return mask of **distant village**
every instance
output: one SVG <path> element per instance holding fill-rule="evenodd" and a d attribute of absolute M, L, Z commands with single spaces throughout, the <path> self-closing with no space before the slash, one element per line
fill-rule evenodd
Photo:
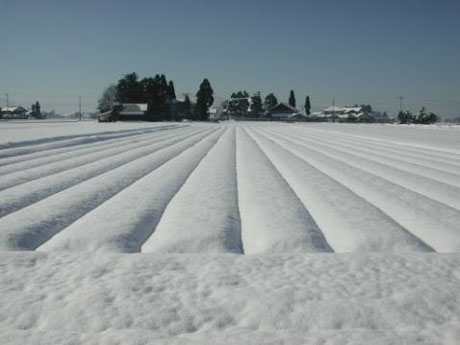
<path fill-rule="evenodd" d="M 288 102 L 279 102 L 276 96 L 272 92 L 263 98 L 259 92 L 251 95 L 245 91 L 239 91 L 232 93 L 230 97 L 216 105 L 214 101 L 214 92 L 208 79 L 204 79 L 199 86 L 198 91 L 192 99 L 187 94 L 182 98 L 176 97 L 173 80 L 167 81 L 166 75 L 158 75 L 140 80 L 136 72 L 126 75 L 116 83 L 106 88 L 98 102 L 98 113 L 86 114 L 88 118 L 97 118 L 99 122 L 132 121 L 224 121 L 228 120 L 243 121 L 326 122 L 349 123 L 399 123 L 403 124 L 418 123 L 426 124 L 438 122 L 438 118 L 436 114 L 427 111 L 423 106 L 416 116 L 408 111 L 400 110 L 396 116 L 390 116 L 385 112 L 376 111 L 368 104 L 341 106 L 332 105 L 318 112 L 311 112 L 312 107 L 310 97 L 306 95 L 304 104 L 299 107 L 293 90 L 289 92 Z M 0 119 L 41 119 L 59 117 L 54 111 L 50 113 L 42 112 L 38 101 L 28 109 L 22 106 L 9 106 L 0 108 Z M 81 110 L 72 117 L 82 118 Z"/>
<path fill-rule="evenodd" d="M 38 101 L 32 105 L 30 110 L 22 106 L 8 106 L 0 108 L 0 119 L 43 119 L 44 117 L 41 111 L 41 107 Z"/>

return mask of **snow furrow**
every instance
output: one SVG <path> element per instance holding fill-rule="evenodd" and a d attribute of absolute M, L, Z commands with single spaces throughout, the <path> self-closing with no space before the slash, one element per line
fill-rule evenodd
<path fill-rule="evenodd" d="M 37 142 L 25 142 L 23 143 L 19 142 L 6 145 L 6 147 L 15 146 L 10 148 L 0 148 L 0 158 L 4 158 L 14 156 L 30 154 L 31 153 L 53 149 L 85 144 L 94 142 L 103 141 L 115 138 L 125 137 L 143 133 L 151 133 L 177 127 L 180 125 L 166 125 L 145 129 L 138 129 L 123 131 L 103 132 L 71 136 L 69 140 L 68 137 L 54 137 L 44 140 L 46 143 L 39 143 L 44 141 L 40 140 Z"/>
<path fill-rule="evenodd" d="M 340 183 L 346 186 L 355 193 L 377 207 L 409 231 L 439 252 L 455 252 L 460 251 L 460 235 L 458 231 L 458 224 L 460 224 L 460 212 L 453 208 L 377 176 L 310 149 L 304 146 L 300 146 L 280 137 L 274 138 L 270 136 L 276 143 Z"/>
<path fill-rule="evenodd" d="M 96 251 L 131 252 L 139 252 L 142 245 L 155 229 L 165 208 L 203 158 L 215 144 L 223 131 L 220 130 L 191 145 L 174 158 L 121 192 L 77 221 L 43 245 L 38 250 Z"/>
<path fill-rule="evenodd" d="M 168 147 L 193 136 L 199 135 L 204 129 L 200 129 L 190 133 L 186 133 L 181 137 L 169 139 L 167 138 L 156 143 L 111 157 L 107 157 L 96 162 L 91 163 L 84 166 L 51 175 L 10 188 L 0 191 L 0 217 L 9 214 L 61 191 L 71 187 L 109 171 L 141 158 L 151 153 Z"/>
<path fill-rule="evenodd" d="M 243 244 L 245 249 L 245 254 L 268 253 L 295 253 L 318 252 L 331 252 L 332 250 L 315 222 L 295 193 L 256 143 L 250 138 L 245 130 L 238 128 L 237 145 L 237 159 L 238 197 L 240 208 Z"/>
<path fill-rule="evenodd" d="M 361 136 L 352 135 L 344 133 L 327 131 L 309 128 L 303 130 L 303 133 L 311 135 L 316 135 L 321 138 L 328 137 L 333 138 L 338 142 L 346 142 L 355 145 L 374 148 L 378 152 L 386 152 L 393 156 L 394 154 L 420 161 L 429 164 L 433 161 L 443 164 L 446 164 L 446 159 L 449 163 L 449 167 L 460 165 L 460 153 L 451 152 L 451 151 L 446 152 L 441 148 L 436 149 L 432 147 L 418 148 L 411 146 L 411 144 L 403 142 L 389 142 L 389 141 Z"/>
<path fill-rule="evenodd" d="M 129 152 L 138 148 L 146 147 L 159 141 L 164 140 L 163 137 L 152 137 L 136 142 L 122 142 L 113 144 L 104 149 L 97 149 L 82 156 L 77 156 L 75 157 L 73 153 L 67 154 L 67 159 L 62 159 L 56 162 L 48 164 L 44 164 L 33 169 L 24 168 L 24 170 L 19 170 L 1 177 L 0 184 L 0 191 L 19 185 L 23 183 L 50 176 L 57 173 L 68 170 L 77 168 L 84 169 L 85 165 L 95 162 L 108 157 L 115 157 L 124 153 Z M 168 133 L 167 138 L 176 136 L 176 133 Z"/>
<path fill-rule="evenodd" d="M 3 158 L 0 159 L 0 167 L 6 167 L 8 165 L 24 163 L 37 159 L 45 157 L 52 157 L 68 153 L 73 152 L 77 154 L 82 150 L 86 150 L 98 147 L 103 147 L 109 143 L 119 140 L 129 140 L 129 139 L 152 135 L 153 133 L 146 132 L 142 132 L 125 137 L 117 137 L 110 139 L 99 141 L 95 141 L 72 146 L 66 146 L 58 148 L 52 148 L 48 150 L 33 152 L 31 153 Z M 163 131 L 159 131 L 157 135 L 161 135 L 165 132 L 174 131 L 183 128 L 182 127 L 176 128 L 168 128 Z"/>
<path fill-rule="evenodd" d="M 373 145 L 368 142 L 363 141 L 358 143 L 352 143 L 340 141 L 335 138 L 333 139 L 312 135 L 308 135 L 311 139 L 316 140 L 326 141 L 340 147 L 348 147 L 353 151 L 365 153 L 389 161 L 393 161 L 397 164 L 405 164 L 417 170 L 421 169 L 426 172 L 437 175 L 447 181 L 458 181 L 460 178 L 460 164 L 455 163 L 453 159 L 441 158 L 435 159 L 423 154 L 416 154 L 418 155 L 404 153 L 402 150 L 394 149 L 387 149 L 371 146 Z M 306 136 L 304 133 L 302 136 Z"/>
<path fill-rule="evenodd" d="M 261 134 L 258 130 L 252 128 L 249 132 L 298 196 L 320 228 L 326 239 L 335 252 L 379 251 L 385 252 L 412 251 L 433 251 L 430 247 L 398 224 L 393 219 L 346 187 L 298 156 L 286 149 L 275 140 L 266 135 Z"/>
<path fill-rule="evenodd" d="M 215 130 L 210 129 L 205 132 L 141 157 L 129 163 L 104 173 L 51 196 L 36 203 L 4 217 L 0 218 L 0 250 L 32 250 L 36 248 L 66 227 L 104 202 L 120 192 L 141 178 L 175 157 L 194 144 L 201 141 Z M 161 185 L 163 181 L 156 181 Z"/>
<path fill-rule="evenodd" d="M 398 184 L 403 187 L 426 196 L 456 209 L 460 211 L 460 188 L 453 186 L 432 178 L 427 178 L 416 173 L 417 172 L 409 173 L 401 169 L 399 164 L 391 165 L 384 164 L 378 159 L 376 159 L 372 156 L 359 153 L 349 152 L 343 149 L 337 148 L 333 145 L 320 143 L 320 142 L 304 138 L 300 139 L 296 136 L 285 133 L 281 136 L 278 132 L 279 136 L 288 139 L 292 142 L 313 150 L 332 158 L 343 162 L 392 182 Z"/>
<path fill-rule="evenodd" d="M 167 128 L 171 128 L 183 126 L 183 124 L 145 123 L 142 122 L 132 123 L 128 125 L 120 123 L 105 123 L 101 124 L 96 121 L 89 121 L 81 122 L 77 121 L 69 122 L 59 122 L 51 123 L 47 121 L 42 121 L 34 123 L 32 122 L 18 124 L 17 126 L 9 126 L 6 122 L 2 124 L 2 128 L 5 134 L 1 139 L 0 144 L 0 149 L 5 149 L 25 147 L 31 147 L 43 144 L 48 144 L 52 142 L 63 141 L 75 139 L 82 139 L 93 136 L 114 137 L 128 136 L 134 134 L 146 133 L 160 129 Z"/>
<path fill-rule="evenodd" d="M 173 135 L 173 133 L 179 134 L 185 131 L 191 131 L 191 127 L 187 127 L 174 130 L 157 133 L 144 133 L 131 136 L 127 138 L 119 138 L 87 144 L 79 145 L 80 147 L 68 147 L 52 150 L 39 152 L 28 155 L 18 156 L 24 159 L 17 161 L 12 161 L 7 164 L 3 164 L 6 159 L 0 160 L 0 175 L 5 175 L 10 173 L 19 172 L 29 169 L 57 162 L 65 161 L 67 159 L 72 159 L 91 153 L 100 152 L 117 146 L 150 140 L 153 138 L 161 138 Z"/>
<path fill-rule="evenodd" d="M 243 248 L 241 244 L 241 225 L 238 204 L 238 198 L 236 172 L 235 128 L 229 128 L 221 137 L 217 143 L 204 158 L 166 208 L 154 233 L 142 246 L 142 252 L 197 253 L 243 253 Z"/>
<path fill-rule="evenodd" d="M 425 128 L 418 126 L 409 131 L 407 127 L 399 125 L 391 125 L 377 126 L 357 124 L 336 124 L 335 129 L 331 130 L 332 126 L 328 125 L 328 130 L 312 127 L 307 129 L 325 133 L 329 136 L 336 136 L 344 138 L 363 140 L 369 141 L 379 145 L 406 148 L 415 152 L 422 153 L 431 151 L 433 155 L 448 158 L 455 158 L 460 159 L 460 151 L 457 146 L 458 140 L 458 130 L 454 129 L 446 129 L 439 131 L 433 131 L 433 129 Z M 356 130 L 353 134 L 348 130 L 352 128 Z M 435 133 L 439 136 L 431 136 Z M 447 141 L 443 140 L 446 135 Z M 436 143 L 434 147 L 432 143 Z"/>
<path fill-rule="evenodd" d="M 338 150 L 343 150 L 349 153 L 358 154 L 362 157 L 391 166 L 396 166 L 400 169 L 442 182 L 455 186 L 460 187 L 460 166 L 456 167 L 446 162 L 442 163 L 420 159 L 414 159 L 399 155 L 398 153 L 392 153 L 388 154 L 372 149 L 366 149 L 367 143 L 361 143 L 359 148 L 355 145 L 345 144 L 329 138 L 306 135 L 299 135 L 291 133 L 283 133 L 277 130 L 276 133 L 293 136 L 297 138 L 327 145 L 331 145 Z"/>

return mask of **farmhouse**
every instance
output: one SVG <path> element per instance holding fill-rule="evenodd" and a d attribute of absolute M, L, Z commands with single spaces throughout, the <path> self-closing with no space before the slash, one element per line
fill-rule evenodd
<path fill-rule="evenodd" d="M 126 103 L 122 104 L 123 109 L 118 112 L 118 120 L 143 120 L 147 111 L 147 103 L 141 103 L 137 104 L 133 103 Z"/>
<path fill-rule="evenodd" d="M 123 103 L 114 105 L 110 111 L 105 112 L 98 115 L 98 122 L 111 122 L 121 120 L 145 120 L 145 115 L 147 111 L 147 103 Z"/>
<path fill-rule="evenodd" d="M 11 119 L 27 119 L 27 114 L 28 110 L 25 108 L 21 106 L 17 106 L 13 107 L 4 107 L 0 109 L 0 118 Z"/>
<path fill-rule="evenodd" d="M 275 106 L 275 107 L 271 108 L 267 114 L 268 117 L 277 118 L 285 118 L 292 117 L 292 115 L 296 115 L 302 113 L 298 109 L 294 107 L 287 103 L 282 102 Z"/>
<path fill-rule="evenodd" d="M 100 122 L 123 121 L 133 121 L 146 120 L 147 113 L 148 109 L 148 103 L 122 103 L 120 104 L 116 104 L 110 111 L 103 113 L 99 114 L 98 118 Z M 186 108 L 184 100 L 171 99 L 173 100 L 168 100 L 169 114 L 168 114 L 171 119 L 183 119 L 186 115 Z"/>
<path fill-rule="evenodd" d="M 383 114 L 369 110 L 371 107 L 359 106 L 354 106 L 352 107 L 348 106 L 342 107 L 333 106 L 326 108 L 321 112 L 316 112 L 309 116 L 310 119 L 314 121 L 324 121 L 329 122 L 333 121 L 342 122 L 388 122 L 388 117 L 385 113 Z"/>

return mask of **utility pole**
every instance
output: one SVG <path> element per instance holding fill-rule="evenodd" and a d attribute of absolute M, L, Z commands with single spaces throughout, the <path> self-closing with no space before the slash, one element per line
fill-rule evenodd
<path fill-rule="evenodd" d="M 399 97 L 400 105 L 400 112 L 402 112 L 402 102 L 404 98 L 403 96 L 399 96 L 398 99 Z"/>
<path fill-rule="evenodd" d="M 79 117 L 80 121 L 82 121 L 82 117 L 81 104 L 81 96 L 79 96 Z"/>
<path fill-rule="evenodd" d="M 10 94 L 6 93 L 6 107 L 9 108 L 9 95 Z"/>
<path fill-rule="evenodd" d="M 332 121 L 334 124 L 335 120 L 335 97 L 333 97 L 333 112 Z"/>

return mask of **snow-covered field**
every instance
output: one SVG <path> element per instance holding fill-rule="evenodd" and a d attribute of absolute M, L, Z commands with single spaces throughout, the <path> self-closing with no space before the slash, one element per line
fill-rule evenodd
<path fill-rule="evenodd" d="M 94 122 L 0 123 L 0 344 L 413 344 L 460 344 L 460 130 L 455 127 L 375 125 L 251 123 L 205 124 L 175 123 L 98 123 Z"/>

